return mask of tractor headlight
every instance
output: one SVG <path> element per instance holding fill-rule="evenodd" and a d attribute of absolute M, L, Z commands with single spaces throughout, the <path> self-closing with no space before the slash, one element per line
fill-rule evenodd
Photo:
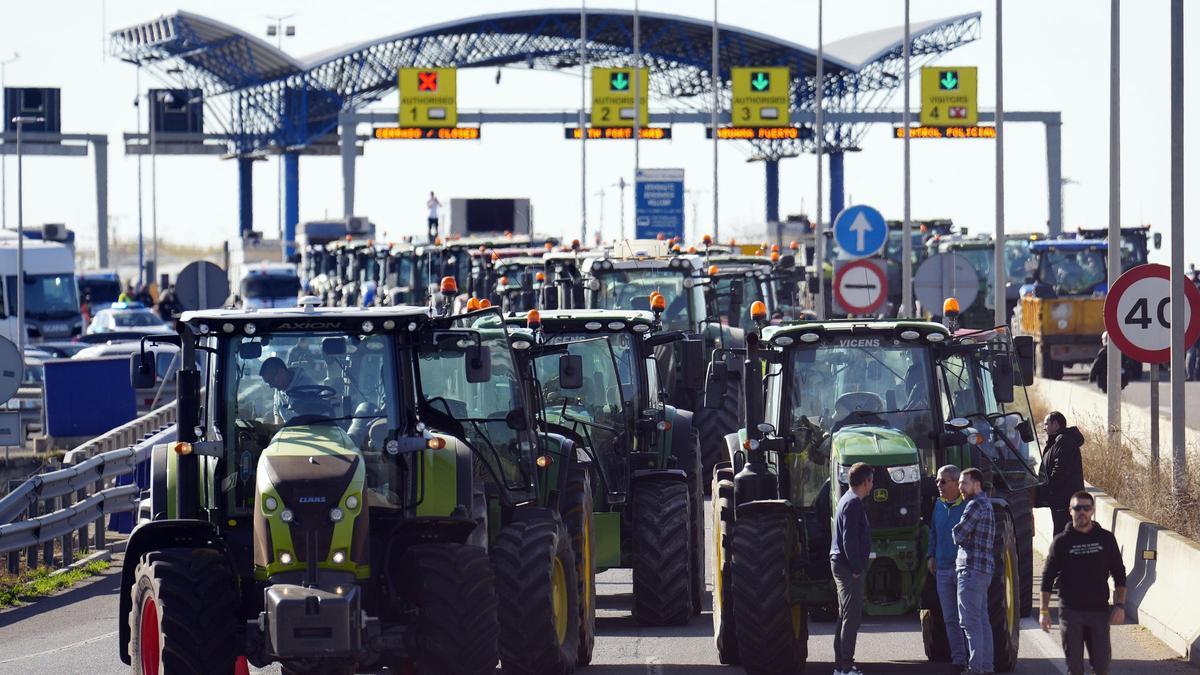
<path fill-rule="evenodd" d="M 889 475 L 893 483 L 901 484 L 918 482 L 920 479 L 920 470 L 918 464 L 894 467 L 889 469 Z"/>
<path fill-rule="evenodd" d="M 335 564 L 343 564 L 346 560 L 346 554 L 344 550 L 337 550 L 332 556 L 332 562 Z"/>
<path fill-rule="evenodd" d="M 837 478 L 838 482 L 844 484 L 848 484 L 849 480 L 849 466 L 839 464 L 837 468 Z"/>
<path fill-rule="evenodd" d="M 357 495 L 351 494 L 346 498 L 345 503 L 346 508 L 352 510 L 357 509 L 359 502 Z"/>
<path fill-rule="evenodd" d="M 271 496 L 267 496 L 264 500 L 264 508 L 268 513 L 274 511 L 278 506 L 278 502 L 275 498 Z"/>
<path fill-rule="evenodd" d="M 330 510 L 329 515 L 331 521 L 335 523 L 342 521 L 344 517 L 344 512 L 339 507 L 335 507 Z"/>
<path fill-rule="evenodd" d="M 289 565 L 293 562 L 293 558 L 290 552 L 285 551 L 281 551 L 278 556 L 279 562 L 284 565 Z"/>
<path fill-rule="evenodd" d="M 283 523 L 289 523 L 293 522 L 294 518 L 294 513 L 289 509 L 285 508 L 280 514 L 280 518 Z"/>

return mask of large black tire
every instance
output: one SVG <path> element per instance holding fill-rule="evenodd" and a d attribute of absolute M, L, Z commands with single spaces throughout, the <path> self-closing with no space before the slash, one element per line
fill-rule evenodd
<path fill-rule="evenodd" d="M 988 591 L 988 614 L 993 636 L 994 672 L 1012 672 L 1017 665 L 1019 649 L 1019 599 L 1021 592 L 1018 570 L 1015 528 L 1011 517 L 1006 511 L 996 510 L 996 569 Z"/>
<path fill-rule="evenodd" d="M 690 536 L 689 491 L 686 482 L 667 479 L 647 479 L 634 484 L 633 519 L 633 559 L 632 572 L 633 600 L 632 611 L 635 621 L 644 626 L 682 625 L 688 622 L 692 614 L 689 568 L 690 564 Z"/>
<path fill-rule="evenodd" d="M 572 469 L 565 492 L 561 498 L 561 510 L 563 521 L 570 535 L 575 561 L 579 602 L 579 630 L 578 665 L 586 665 L 591 662 L 595 643 L 596 596 L 595 573 L 595 533 L 593 523 L 593 498 L 589 475 L 583 468 L 578 466 Z"/>
<path fill-rule="evenodd" d="M 690 584 L 693 616 L 700 616 L 704 609 L 703 602 L 706 591 L 706 580 L 704 538 L 704 501 L 705 482 L 702 471 L 698 438 L 693 438 L 692 465 L 685 468 L 688 472 L 689 515 Z"/>
<path fill-rule="evenodd" d="M 494 576 L 487 552 L 479 547 L 459 544 L 441 543 L 414 545 L 405 551 L 403 565 L 405 577 L 410 581 L 411 595 L 419 611 L 416 644 L 415 671 L 422 675 L 483 675 L 493 673 L 499 660 L 499 630 Z"/>
<path fill-rule="evenodd" d="M 148 551 L 142 555 L 135 570 L 131 594 L 132 598 L 130 654 L 133 674 L 141 675 L 147 673 L 192 674 L 231 673 L 239 651 L 237 609 L 239 597 L 235 578 L 224 555 L 212 549 L 173 548 Z"/>
<path fill-rule="evenodd" d="M 711 475 L 713 468 L 717 463 L 729 460 L 725 437 L 729 434 L 739 431 L 742 404 L 741 377 L 730 377 L 725 384 L 725 393 L 720 409 L 699 409 L 692 421 L 700 438 L 702 458 L 702 475 Z M 702 402 L 703 395 L 697 397 L 698 402 Z"/>
<path fill-rule="evenodd" d="M 1031 488 L 1012 492 L 1007 492 L 1002 495 L 1008 503 L 1014 526 L 1017 555 L 1017 566 L 1020 583 L 1020 591 L 1018 595 L 1020 618 L 1032 617 L 1033 603 L 1033 577 L 1034 571 L 1033 556 L 1034 519 Z"/>
<path fill-rule="evenodd" d="M 492 559 L 496 582 L 500 631 L 499 647 L 502 670 L 505 674 L 560 675 L 573 672 L 578 658 L 579 616 L 575 560 L 566 526 L 548 519 L 513 522 L 501 530 L 492 549 Z"/>
<path fill-rule="evenodd" d="M 715 643 L 720 663 L 727 665 L 736 665 L 741 663 L 736 633 L 736 619 L 733 609 L 730 529 L 733 523 L 734 474 L 731 468 L 719 465 L 713 472 L 712 490 L 713 500 L 713 565 L 712 614 Z"/>
<path fill-rule="evenodd" d="M 794 566 L 799 563 L 801 554 L 796 521 L 784 512 L 759 512 L 738 516 L 733 533 L 733 591 L 737 636 L 742 664 L 749 675 L 771 675 L 800 672 L 805 668 L 808 652 L 808 613 L 802 605 L 791 603 L 790 586 Z"/>
<path fill-rule="evenodd" d="M 1045 344 L 1039 343 L 1036 348 L 1037 362 L 1036 374 L 1043 378 L 1055 380 L 1061 380 L 1063 376 L 1063 363 L 1055 360 L 1052 358 Z"/>
<path fill-rule="evenodd" d="M 934 602 L 930 609 L 920 609 L 920 620 L 924 649 L 927 659 L 932 662 L 945 663 L 951 661 L 951 654 L 949 642 L 945 626 L 943 611 L 940 602 Z"/>

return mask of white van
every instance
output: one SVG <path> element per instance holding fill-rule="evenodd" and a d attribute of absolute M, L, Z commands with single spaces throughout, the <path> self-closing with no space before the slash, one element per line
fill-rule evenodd
<path fill-rule="evenodd" d="M 82 334 L 85 328 L 82 316 L 75 272 L 75 259 L 71 248 L 64 243 L 27 238 L 24 242 L 25 291 L 24 296 L 27 335 L 31 343 L 47 340 L 68 339 Z M 15 342 L 17 334 L 17 273 L 18 243 L 14 232 L 0 233 L 0 283 L 3 287 L 3 293 L 0 297 L 0 334 Z"/>
<path fill-rule="evenodd" d="M 301 288 L 301 284 L 295 265 L 288 263 L 260 263 L 245 266 L 243 275 L 240 279 L 235 292 L 239 299 L 239 306 L 244 309 L 255 309 L 289 307 L 296 307 Z"/>

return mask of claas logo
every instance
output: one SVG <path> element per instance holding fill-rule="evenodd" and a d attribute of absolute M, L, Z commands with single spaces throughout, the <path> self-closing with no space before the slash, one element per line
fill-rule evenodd
<path fill-rule="evenodd" d="M 418 91 L 425 92 L 435 92 L 438 88 L 438 75 L 436 71 L 420 71 L 418 74 Z"/>

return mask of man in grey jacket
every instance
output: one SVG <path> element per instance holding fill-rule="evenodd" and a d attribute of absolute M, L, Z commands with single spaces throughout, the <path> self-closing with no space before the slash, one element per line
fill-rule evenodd
<path fill-rule="evenodd" d="M 830 553 L 831 566 L 838 593 L 839 615 L 834 637 L 835 666 L 834 675 L 863 675 L 853 663 L 864 598 L 865 578 L 871 551 L 871 539 L 870 526 L 863 500 L 873 489 L 873 469 L 869 464 L 859 462 L 850 467 L 848 474 L 848 490 L 839 498 Z"/>

